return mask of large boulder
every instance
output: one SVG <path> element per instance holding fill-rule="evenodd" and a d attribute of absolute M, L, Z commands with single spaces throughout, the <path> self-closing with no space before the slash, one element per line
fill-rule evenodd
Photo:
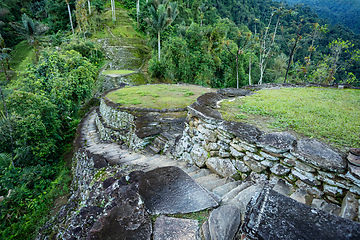
<path fill-rule="evenodd" d="M 294 149 L 293 153 L 298 157 L 304 161 L 320 168 L 326 171 L 338 172 L 340 173 L 345 171 L 347 164 L 345 160 L 341 155 L 341 154 L 332 149 L 328 146 L 321 142 L 315 139 L 302 139 L 297 142 L 297 147 Z"/>
<path fill-rule="evenodd" d="M 145 173 L 141 177 L 139 183 L 139 192 L 149 213 L 153 215 L 160 214 L 170 214 L 194 212 L 209 208 L 218 206 L 217 202 L 200 186 L 188 175 L 178 167 L 169 166 L 155 169 Z"/>
<path fill-rule="evenodd" d="M 247 234 L 250 238 L 267 240 L 278 239 L 306 239 L 311 240 L 344 239 L 360 239 L 360 224 L 325 212 L 321 210 L 313 208 L 298 202 L 266 187 L 258 196 L 253 198 L 248 205 L 244 222 L 242 226 L 242 231 Z"/>

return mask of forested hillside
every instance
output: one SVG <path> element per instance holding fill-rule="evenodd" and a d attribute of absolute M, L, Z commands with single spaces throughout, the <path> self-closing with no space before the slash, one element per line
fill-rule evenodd
<path fill-rule="evenodd" d="M 331 0 L 284 0 L 291 4 L 305 4 L 309 6 L 317 12 L 319 16 L 323 18 L 328 20 L 333 24 L 341 24 L 348 27 L 356 33 L 360 35 L 360 25 L 359 21 L 360 15 L 360 1 L 356 0 L 335 0 L 337 1 Z"/>
<path fill-rule="evenodd" d="M 217 88 L 234 87 L 273 82 L 307 83 L 312 82 L 324 84 L 347 83 L 360 86 L 360 37 L 340 26 L 329 25 L 308 7 L 298 5 L 292 6 L 270 0 L 139 0 L 135 1 L 125 0 L 2 0 L 0 4 L 0 190 L 0 239 L 31 239 L 48 217 L 54 198 L 67 193 L 70 180 L 69 168 L 71 159 L 71 149 L 77 126 L 86 112 L 93 103 L 91 99 L 99 88 L 99 72 L 105 63 L 99 39 L 125 36 L 130 39 L 142 38 L 152 50 L 151 58 L 142 64 L 151 77 L 150 81 L 173 83 L 189 83 Z M 120 9 L 131 16 L 133 20 L 116 18 L 116 12 Z M 128 24 L 124 28 L 122 20 Z"/>

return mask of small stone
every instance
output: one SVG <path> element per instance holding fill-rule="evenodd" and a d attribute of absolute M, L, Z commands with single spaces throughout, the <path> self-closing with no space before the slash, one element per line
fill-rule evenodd
<path fill-rule="evenodd" d="M 318 198 L 323 195 L 323 192 L 318 189 L 319 188 L 313 187 L 307 184 L 300 180 L 297 180 L 295 183 L 297 187 L 304 190 L 313 196 L 317 198 Z"/>
<path fill-rule="evenodd" d="M 354 187 L 351 187 L 349 191 L 352 193 L 357 194 L 355 195 L 360 195 L 360 187 L 356 186 L 352 186 Z"/>
<path fill-rule="evenodd" d="M 205 128 L 210 129 L 208 130 L 213 130 L 217 128 L 217 125 L 209 124 L 203 124 Z"/>
<path fill-rule="evenodd" d="M 264 157 L 262 157 L 253 153 L 249 152 L 246 152 L 246 154 L 248 157 L 253 159 L 257 161 L 261 161 L 264 160 Z"/>
<path fill-rule="evenodd" d="M 306 164 L 301 162 L 302 161 L 295 161 L 295 166 L 300 169 L 306 172 L 310 172 L 313 173 L 317 171 L 312 167 Z"/>
<path fill-rule="evenodd" d="M 279 179 L 273 188 L 273 190 L 280 193 L 285 196 L 288 196 L 295 192 L 295 190 L 293 186 L 289 183 L 286 181 L 282 179 Z"/>
<path fill-rule="evenodd" d="M 329 201 L 338 205 L 340 204 L 340 202 L 332 196 L 328 195 L 326 195 L 326 197 Z"/>
<path fill-rule="evenodd" d="M 194 164 L 201 168 L 205 166 L 206 160 L 208 158 L 208 154 L 205 150 L 205 149 L 200 146 L 199 144 L 195 144 L 190 153 L 190 155 L 193 160 Z"/>
<path fill-rule="evenodd" d="M 186 152 L 184 152 L 181 156 L 180 158 L 183 159 L 181 160 L 187 163 L 192 164 L 193 162 L 192 157 L 191 159 L 190 153 Z"/>
<path fill-rule="evenodd" d="M 210 157 L 215 157 L 219 156 L 219 151 L 210 151 L 209 153 Z"/>
<path fill-rule="evenodd" d="M 321 185 L 321 182 L 318 181 L 313 174 L 305 172 L 299 169 L 296 168 L 292 170 L 292 174 L 296 177 L 308 184 L 313 186 L 317 186 Z"/>
<path fill-rule="evenodd" d="M 355 155 L 360 156 L 360 148 L 350 148 L 350 153 L 354 154 Z"/>
<path fill-rule="evenodd" d="M 261 174 L 253 172 L 251 172 L 249 176 L 252 181 L 256 183 L 260 183 L 268 180 L 268 178 L 265 174 Z"/>
<path fill-rule="evenodd" d="M 290 167 L 294 167 L 296 163 L 296 161 L 288 158 L 286 158 L 282 160 L 281 159 L 281 163 L 285 165 Z"/>
<path fill-rule="evenodd" d="M 269 167 L 270 168 L 274 166 L 274 161 L 272 161 L 267 159 L 265 160 L 260 162 L 260 164 L 266 167 Z"/>
<path fill-rule="evenodd" d="M 305 190 L 301 189 L 297 189 L 294 193 L 290 195 L 291 198 L 297 201 L 307 205 L 311 205 L 312 199 L 313 199 L 312 196 L 309 195 Z"/>
<path fill-rule="evenodd" d="M 276 164 L 271 168 L 270 167 L 270 171 L 276 175 L 281 176 L 288 174 L 291 170 L 288 168 L 278 163 Z"/>
<path fill-rule="evenodd" d="M 325 172 L 321 171 L 318 171 L 319 175 L 321 175 L 321 176 L 329 178 L 334 179 L 335 175 L 332 173 Z"/>
<path fill-rule="evenodd" d="M 241 143 L 239 143 L 239 142 L 235 144 L 236 143 L 231 142 L 233 143 L 230 143 L 230 147 L 231 146 L 235 149 L 240 152 L 250 151 L 251 152 L 256 152 L 256 149 L 249 146 L 245 144 Z"/>
<path fill-rule="evenodd" d="M 208 151 L 216 151 L 220 149 L 220 147 L 217 143 L 211 142 L 207 144 L 205 149 Z"/>
<path fill-rule="evenodd" d="M 250 168 L 244 164 L 244 162 L 240 160 L 232 160 L 232 162 L 235 168 L 239 171 L 243 173 L 249 172 L 250 170 Z"/>
<path fill-rule="evenodd" d="M 206 240 L 211 240 L 211 236 L 210 233 L 208 220 L 206 220 L 203 224 L 201 229 L 202 231 L 202 237 Z"/>
<path fill-rule="evenodd" d="M 358 200 L 357 200 L 355 195 L 353 193 L 347 192 L 342 202 L 341 211 L 339 215 L 341 217 L 346 218 L 354 221 L 358 214 L 359 204 Z"/>
<path fill-rule="evenodd" d="M 222 148 L 219 150 L 219 156 L 223 158 L 227 158 L 230 157 L 230 154 L 226 149 Z"/>
<path fill-rule="evenodd" d="M 283 156 L 284 157 L 292 160 L 296 160 L 296 157 L 295 156 L 288 152 L 282 154 Z"/>
<path fill-rule="evenodd" d="M 352 164 L 358 166 L 360 166 L 360 156 L 352 154 L 353 153 L 349 153 L 348 157 L 347 155 L 347 160 Z"/>
<path fill-rule="evenodd" d="M 355 177 L 349 172 L 348 171 L 345 175 L 341 174 L 337 175 L 340 177 L 342 177 L 350 181 L 355 185 L 359 187 L 360 187 L 360 179 L 359 179 Z"/>
<path fill-rule="evenodd" d="M 295 182 L 297 179 L 294 175 L 290 173 L 290 174 L 284 177 L 287 181 L 291 182 Z"/>
<path fill-rule="evenodd" d="M 337 187 L 328 185 L 324 185 L 324 193 L 327 194 L 332 195 L 330 196 L 336 197 L 340 195 L 343 195 L 344 193 L 342 189 Z"/>
<path fill-rule="evenodd" d="M 350 173 L 355 177 L 359 179 L 360 179 L 360 167 L 358 166 L 354 166 L 356 165 L 349 164 L 348 166 L 350 170 Z"/>
<path fill-rule="evenodd" d="M 223 177 L 229 177 L 237 173 L 236 169 L 235 168 L 231 162 L 230 159 L 214 157 L 210 158 L 209 158 L 206 163 L 207 167 L 212 171 L 218 174 Z"/>
<path fill-rule="evenodd" d="M 230 145 L 226 142 L 220 140 L 217 142 L 220 147 L 221 150 L 221 148 L 227 151 L 231 150 L 230 149 Z"/>
<path fill-rule="evenodd" d="M 339 216 L 341 209 L 339 206 L 331 203 L 329 203 L 322 199 L 313 199 L 311 206 L 329 213 Z"/>
<path fill-rule="evenodd" d="M 188 239 L 201 240 L 200 231 L 197 220 L 187 219 L 176 218 L 164 216 L 160 216 L 155 220 L 154 231 L 154 240 L 158 240 L 179 239 Z"/>
<path fill-rule="evenodd" d="M 331 185 L 345 189 L 349 190 L 351 186 L 350 184 L 345 181 L 339 181 L 335 180 L 319 175 L 315 177 L 317 178 L 317 179 L 326 183 L 330 185 Z"/>
<path fill-rule="evenodd" d="M 279 160 L 279 158 L 266 153 L 262 151 L 260 151 L 260 155 L 264 158 L 271 161 L 275 161 Z"/>
<path fill-rule="evenodd" d="M 244 162 L 249 168 L 258 173 L 262 172 L 262 171 L 266 170 L 266 167 L 260 164 L 260 162 L 258 162 L 249 158 L 248 156 L 244 156 L 243 161 L 244 159 Z"/>
<path fill-rule="evenodd" d="M 243 157 L 245 154 L 238 151 L 234 148 L 235 147 L 230 146 L 230 152 L 233 157 L 238 158 Z"/>

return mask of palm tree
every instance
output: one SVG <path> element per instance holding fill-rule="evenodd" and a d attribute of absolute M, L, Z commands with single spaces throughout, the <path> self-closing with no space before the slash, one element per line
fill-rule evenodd
<path fill-rule="evenodd" d="M 198 7 L 198 9 L 200 12 L 200 17 L 201 19 L 200 26 L 201 28 L 203 24 L 203 20 L 204 14 L 207 10 L 208 8 L 204 2 L 203 4 Z"/>
<path fill-rule="evenodd" d="M 37 21 L 32 19 L 29 17 L 24 13 L 22 16 L 22 23 L 10 23 L 13 28 L 17 31 L 19 35 L 27 39 L 28 43 L 32 46 L 34 47 L 36 55 L 36 59 L 38 59 L 38 49 L 39 39 L 43 33 L 44 33 L 48 30 L 47 26 Z"/>
<path fill-rule="evenodd" d="M 158 60 L 160 61 L 161 54 L 161 50 L 160 35 L 176 18 L 179 12 L 177 6 L 177 2 L 173 2 L 169 3 L 168 0 L 153 0 L 152 4 L 149 9 L 150 15 L 150 17 L 145 19 L 145 20 L 150 26 L 157 34 L 158 40 Z"/>

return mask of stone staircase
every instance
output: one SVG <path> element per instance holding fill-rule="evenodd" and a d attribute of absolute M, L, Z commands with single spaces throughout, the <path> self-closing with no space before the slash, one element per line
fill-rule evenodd
<path fill-rule="evenodd" d="M 265 186 L 265 182 L 260 182 L 256 183 L 250 180 L 236 181 L 229 177 L 223 178 L 218 175 L 213 173 L 208 169 L 202 168 L 172 159 L 166 156 L 157 154 L 150 155 L 148 152 L 134 152 L 130 150 L 125 146 L 112 142 L 102 142 L 95 124 L 95 118 L 98 111 L 91 111 L 83 121 L 80 139 L 80 142 L 84 149 L 94 155 L 99 155 L 104 158 L 108 165 L 115 166 L 131 166 L 135 169 L 147 172 L 158 168 L 171 166 L 179 168 L 185 172 L 203 188 L 208 192 L 211 197 L 221 205 L 231 205 L 240 208 L 240 216 L 244 217 L 247 205 L 253 196 L 260 193 Z M 287 192 L 280 184 L 275 184 L 275 190 L 281 193 Z M 235 239 L 241 239 L 239 237 Z"/>

